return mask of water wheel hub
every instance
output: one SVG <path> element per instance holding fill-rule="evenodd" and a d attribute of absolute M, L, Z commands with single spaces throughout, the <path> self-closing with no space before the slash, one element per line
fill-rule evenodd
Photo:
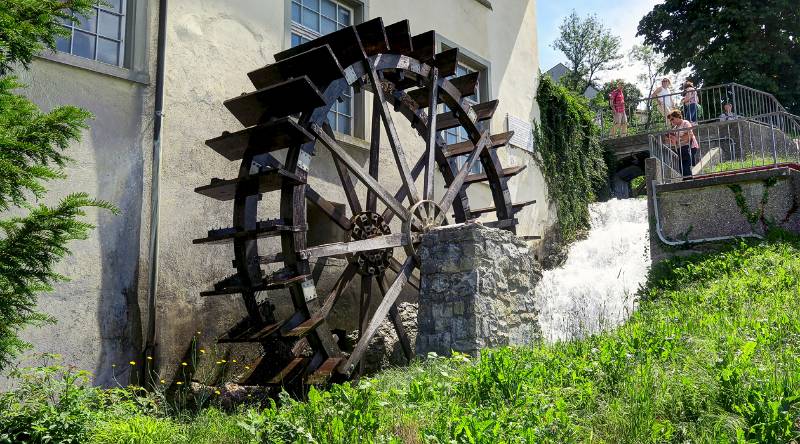
<path fill-rule="evenodd" d="M 386 235 L 391 234 L 391 231 L 381 215 L 375 212 L 366 211 L 356 214 L 351 218 L 352 228 L 348 233 L 349 241 L 355 241 L 364 240 Z M 385 248 L 381 249 L 359 252 L 349 256 L 350 262 L 356 264 L 358 268 L 358 273 L 364 276 L 374 276 L 382 274 L 390 265 L 393 255 L 393 248 Z"/>

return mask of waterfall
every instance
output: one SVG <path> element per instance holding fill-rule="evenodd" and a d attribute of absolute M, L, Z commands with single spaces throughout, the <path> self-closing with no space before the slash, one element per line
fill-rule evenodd
<path fill-rule="evenodd" d="M 592 204 L 589 209 L 591 216 L 591 230 L 586 238 L 576 242 L 570 247 L 567 259 L 560 268 L 545 271 L 535 293 L 540 306 L 539 319 L 544 339 L 550 341 L 567 340 L 584 336 L 615 326 L 627 319 L 634 307 L 634 297 L 639 287 L 645 280 L 650 265 L 647 203 L 645 199 L 616 199 Z"/>

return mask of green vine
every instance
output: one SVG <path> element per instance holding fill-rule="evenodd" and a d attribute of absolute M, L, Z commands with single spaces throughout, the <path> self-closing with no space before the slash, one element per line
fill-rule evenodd
<path fill-rule="evenodd" d="M 764 187 L 759 205 L 758 211 L 751 211 L 744 196 L 742 188 L 739 184 L 735 184 L 729 185 L 729 188 L 734 194 L 735 201 L 740 210 L 741 214 L 746 218 L 752 229 L 756 230 L 756 224 L 761 222 L 766 229 L 771 228 L 773 224 L 765 218 L 766 207 L 769 200 L 769 191 L 777 182 L 777 178 L 771 177 L 763 181 Z"/>
<path fill-rule="evenodd" d="M 582 231 L 588 229 L 590 221 L 588 205 L 596 200 L 598 195 L 606 194 L 608 187 L 608 170 L 606 154 L 600 144 L 599 131 L 594 122 L 594 116 L 584 98 L 573 94 L 563 87 L 555 84 L 548 76 L 541 76 L 537 96 L 541 114 L 541 124 L 535 125 L 534 132 L 538 156 L 537 160 L 547 185 L 549 198 L 557 205 L 558 226 L 562 241 L 566 243 L 574 241 Z"/>

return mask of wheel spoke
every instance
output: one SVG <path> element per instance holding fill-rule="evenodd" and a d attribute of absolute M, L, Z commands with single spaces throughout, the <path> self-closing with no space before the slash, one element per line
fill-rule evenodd
<path fill-rule="evenodd" d="M 368 324 L 368 317 L 372 296 L 372 276 L 362 275 L 361 280 L 361 289 L 359 311 L 359 342 L 363 336 Z M 358 373 L 359 375 L 363 374 L 364 366 L 364 360 L 359 360 L 359 369 Z"/>
<path fill-rule="evenodd" d="M 362 212 L 362 208 L 357 195 L 354 184 L 351 179 L 350 174 L 346 166 L 340 159 L 335 156 L 332 157 L 347 200 L 353 215 L 357 214 Z M 331 139 L 335 140 L 334 132 L 327 121 L 323 125 L 323 129 Z"/>
<path fill-rule="evenodd" d="M 361 359 L 370 341 L 399 295 L 415 266 L 415 261 L 413 257 L 407 257 L 396 278 L 386 292 L 380 304 L 371 318 L 368 326 L 359 340 L 347 361 L 340 367 L 340 371 L 348 375 L 352 373 L 356 363 Z"/>
<path fill-rule="evenodd" d="M 414 351 L 411 347 L 410 340 L 401 319 L 396 302 L 390 307 L 389 315 L 394 327 L 405 356 L 409 363 L 414 357 Z M 386 293 L 386 288 L 384 280 L 386 275 L 381 275 L 377 280 L 380 292 L 384 298 Z"/>
<path fill-rule="evenodd" d="M 383 121 L 396 163 L 398 167 L 403 185 L 408 191 L 408 196 L 412 205 L 420 200 L 419 194 L 412 176 L 409 166 L 386 101 L 384 95 L 380 80 L 371 62 L 366 62 L 370 64 L 368 74 L 370 81 L 374 87 L 374 93 L 378 98 L 375 103 L 379 103 L 378 110 Z"/>
<path fill-rule="evenodd" d="M 404 233 L 396 233 L 360 240 L 355 240 L 347 242 L 341 242 L 322 245 L 307 248 L 300 253 L 307 258 L 318 258 L 350 254 L 388 248 L 400 247 L 404 246 L 413 240 L 408 238 Z"/>
<path fill-rule="evenodd" d="M 320 142 L 330 150 L 334 157 L 338 157 L 366 186 L 374 192 L 381 201 L 404 221 L 409 220 L 410 216 L 408 210 L 381 185 L 372 177 L 363 170 L 360 166 L 336 141 L 331 138 L 316 124 L 312 124 L 310 129 L 317 137 Z"/>
<path fill-rule="evenodd" d="M 434 197 L 433 186 L 435 163 L 436 135 L 436 125 L 438 94 L 438 68 L 433 68 L 431 74 L 429 107 L 428 112 L 428 136 L 426 142 L 426 148 L 427 160 L 425 168 L 424 185 L 423 192 L 425 200 L 433 200 Z"/>
<path fill-rule="evenodd" d="M 308 201 L 312 203 L 330 218 L 335 223 L 341 228 L 346 231 L 352 229 L 352 222 L 344 216 L 343 211 L 339 209 L 332 203 L 318 194 L 311 186 L 306 184 L 305 196 Z"/>
<path fill-rule="evenodd" d="M 323 305 L 317 314 L 317 316 L 326 318 L 342 294 L 344 290 L 348 285 L 357 272 L 358 267 L 354 264 L 350 263 L 345 269 L 335 283 L 333 288 L 327 297 Z"/>
<path fill-rule="evenodd" d="M 489 132 L 485 131 L 482 135 L 481 139 L 476 143 L 476 147 L 469 155 L 466 161 L 450 185 L 445 195 L 440 202 L 441 213 L 436 217 L 436 225 L 441 222 L 452 205 L 453 201 L 460 191 L 469 172 L 478 160 L 481 153 L 490 142 Z"/>
<path fill-rule="evenodd" d="M 381 123 L 381 118 L 378 109 L 380 105 L 380 98 L 374 94 L 373 107 L 373 112 L 371 134 L 370 154 L 369 163 L 369 172 L 370 176 L 377 180 L 378 179 L 380 147 Z M 377 208 L 377 196 L 372 190 L 368 189 L 367 192 L 366 205 L 367 211 L 375 212 Z"/>

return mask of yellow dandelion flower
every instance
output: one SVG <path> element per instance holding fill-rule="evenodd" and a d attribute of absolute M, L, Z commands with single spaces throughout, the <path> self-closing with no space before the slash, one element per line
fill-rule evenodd
<path fill-rule="evenodd" d="M 205 351 L 207 350 L 203 349 L 198 350 L 200 351 L 200 353 L 204 354 L 207 352 Z"/>
<path fill-rule="evenodd" d="M 189 365 L 185 362 L 182 362 L 181 364 L 182 366 L 186 366 Z"/>
<path fill-rule="evenodd" d="M 112 364 L 112 368 L 115 368 L 116 366 L 116 364 Z"/>
<path fill-rule="evenodd" d="M 216 361 L 217 366 L 218 365 L 222 363 L 221 361 Z"/>
<path fill-rule="evenodd" d="M 148 360 L 152 360 L 153 359 L 152 356 L 147 356 L 146 359 Z"/>
<path fill-rule="evenodd" d="M 248 370 L 250 369 L 250 366 L 245 365 L 247 366 L 243 367 Z"/>
<path fill-rule="evenodd" d="M 196 333 L 198 336 L 201 335 L 201 331 L 197 331 Z"/>
<path fill-rule="evenodd" d="M 235 363 L 238 361 L 235 359 L 233 359 L 232 362 Z"/>
<path fill-rule="evenodd" d="M 215 390 L 215 391 L 214 393 L 218 395 L 222 394 L 221 393 L 219 390 Z"/>
<path fill-rule="evenodd" d="M 133 366 L 137 365 L 136 364 L 136 362 L 134 361 L 130 361 L 129 364 Z"/>
<path fill-rule="evenodd" d="M 160 382 L 161 384 L 165 384 L 166 381 L 163 379 L 161 379 Z"/>
<path fill-rule="evenodd" d="M 176 385 L 182 385 L 183 383 L 182 381 L 178 381 L 177 380 Z"/>
<path fill-rule="evenodd" d="M 224 363 L 228 362 L 224 359 L 221 359 L 222 364 L 223 363 Z"/>
<path fill-rule="evenodd" d="M 252 397 L 252 394 L 248 394 L 247 397 Z"/>

